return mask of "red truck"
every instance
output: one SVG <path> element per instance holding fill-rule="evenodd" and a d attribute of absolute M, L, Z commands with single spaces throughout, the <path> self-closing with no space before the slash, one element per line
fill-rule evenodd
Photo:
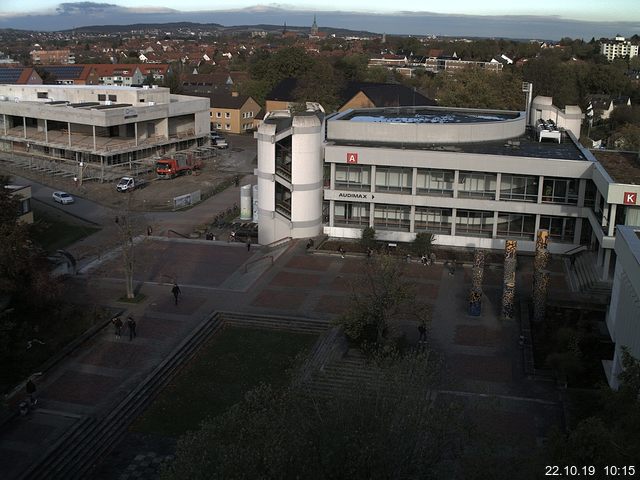
<path fill-rule="evenodd" d="M 157 177 L 161 179 L 164 178 L 169 179 L 186 173 L 188 174 L 192 174 L 194 170 L 200 169 L 202 165 L 200 161 L 187 154 L 182 154 L 178 153 L 172 158 L 167 158 L 161 159 L 156 162 L 156 169 Z"/>

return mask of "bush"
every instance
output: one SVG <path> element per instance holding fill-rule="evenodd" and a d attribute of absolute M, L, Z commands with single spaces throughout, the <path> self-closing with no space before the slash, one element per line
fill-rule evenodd
<path fill-rule="evenodd" d="M 360 242 L 361 246 L 366 249 L 374 249 L 376 246 L 376 241 L 375 237 L 376 233 L 374 228 L 370 227 L 365 227 L 362 231 Z"/>

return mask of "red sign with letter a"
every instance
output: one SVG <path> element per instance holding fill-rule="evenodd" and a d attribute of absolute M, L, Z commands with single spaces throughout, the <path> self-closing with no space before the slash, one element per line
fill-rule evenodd
<path fill-rule="evenodd" d="M 358 162 L 358 153 L 346 153 L 347 157 L 346 162 L 349 164 L 357 164 Z"/>
<path fill-rule="evenodd" d="M 626 205 L 636 205 L 637 203 L 637 196 L 638 194 L 634 192 L 624 192 L 624 199 L 623 203 Z"/>

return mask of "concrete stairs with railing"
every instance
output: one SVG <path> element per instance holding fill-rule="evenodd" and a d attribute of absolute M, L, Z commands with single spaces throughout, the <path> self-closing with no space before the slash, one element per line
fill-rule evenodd
<path fill-rule="evenodd" d="M 597 262 L 596 254 L 589 251 L 584 251 L 579 253 L 575 254 L 573 262 L 570 257 L 565 257 L 565 269 L 570 286 L 572 291 L 588 299 L 592 303 L 608 303 L 611 295 L 612 282 L 608 281 L 602 280 L 596 266 Z"/>

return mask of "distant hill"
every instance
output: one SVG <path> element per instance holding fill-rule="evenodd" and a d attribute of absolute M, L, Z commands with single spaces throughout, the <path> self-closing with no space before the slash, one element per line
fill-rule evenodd
<path fill-rule="evenodd" d="M 73 32 L 86 34 L 91 33 L 101 34 L 110 33 L 127 33 L 133 31 L 156 30 L 170 32 L 187 29 L 197 31 L 215 31 L 227 33 L 235 33 L 257 31 L 263 30 L 270 33 L 283 31 L 283 25 L 264 24 L 250 25 L 242 25 L 226 26 L 216 23 L 176 22 L 171 23 L 142 23 L 123 25 L 97 25 L 80 27 L 72 29 L 62 30 L 61 33 L 69 33 Z M 370 37 L 381 35 L 372 32 L 340 28 L 322 27 L 321 31 L 329 35 Z M 310 32 L 310 26 L 303 26 L 287 25 L 287 30 L 295 32 L 306 33 Z"/>

